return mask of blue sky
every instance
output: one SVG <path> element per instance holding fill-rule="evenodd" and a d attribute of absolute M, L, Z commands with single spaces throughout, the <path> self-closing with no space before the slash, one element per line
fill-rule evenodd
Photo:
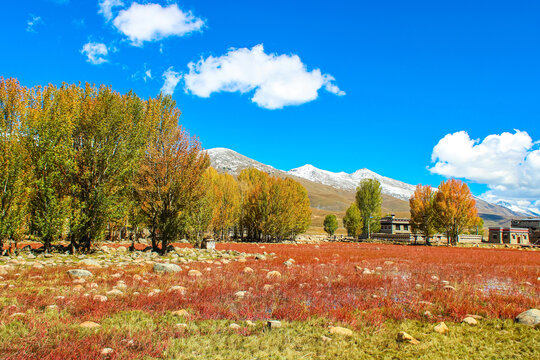
<path fill-rule="evenodd" d="M 63 0 L 6 1 L 2 6 L 0 76 L 17 78 L 26 86 L 83 82 L 110 85 L 120 93 L 132 89 L 143 98 L 156 96 L 162 89 L 171 92 L 182 112 L 181 123 L 200 138 L 205 148 L 226 147 L 285 171 L 309 163 L 326 170 L 351 172 L 364 167 L 401 181 L 436 185 L 447 176 L 466 178 L 474 192 L 495 201 L 501 199 L 540 205 L 540 154 L 537 143 L 540 138 L 540 3 L 536 1 L 329 1 L 195 1 Z M 177 80 L 176 87 L 164 87 L 164 73 Z"/>

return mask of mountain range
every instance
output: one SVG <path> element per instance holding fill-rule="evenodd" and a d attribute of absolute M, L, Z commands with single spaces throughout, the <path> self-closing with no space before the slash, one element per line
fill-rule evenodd
<path fill-rule="evenodd" d="M 247 157 L 232 150 L 224 148 L 215 148 L 206 150 L 210 158 L 212 166 L 218 171 L 236 175 L 243 169 L 252 167 L 275 176 L 284 177 L 290 177 L 298 181 L 307 189 L 314 214 L 313 224 L 322 226 L 322 219 L 326 213 L 335 213 L 342 216 L 349 205 L 354 201 L 356 188 L 362 179 L 375 179 L 380 182 L 383 195 L 383 204 L 382 209 L 383 213 L 394 213 L 399 216 L 409 216 L 409 206 L 408 201 L 415 190 L 415 186 L 401 181 L 380 175 L 368 169 L 363 168 L 352 173 L 340 172 L 335 172 L 319 169 L 309 164 L 287 171 L 280 170 Z M 479 214 L 484 220 L 486 226 L 508 226 L 512 218 L 519 218 L 536 215 L 524 210 L 506 207 L 502 204 L 495 204 L 476 198 Z"/>

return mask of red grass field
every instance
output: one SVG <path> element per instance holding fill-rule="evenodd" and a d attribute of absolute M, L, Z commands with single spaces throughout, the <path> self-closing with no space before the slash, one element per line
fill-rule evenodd
<path fill-rule="evenodd" d="M 200 278 L 188 277 L 185 265 L 180 273 L 160 275 L 152 272 L 152 265 L 143 263 L 126 266 L 92 269 L 94 277 L 82 284 L 75 284 L 65 271 L 76 266 L 46 267 L 42 269 L 21 268 L 2 277 L 0 287 L 0 320 L 4 328 L 15 321 L 25 323 L 25 330 L 10 340 L 10 350 L 2 349 L 8 359 L 34 358 L 38 359 L 95 358 L 95 351 L 113 342 L 117 345 L 111 358 L 120 357 L 124 349 L 135 356 L 158 356 L 167 346 L 168 339 L 184 335 L 173 323 L 163 323 L 158 332 L 151 328 L 133 335 L 135 344 L 126 342 L 125 333 L 105 332 L 81 333 L 76 325 L 87 320 L 102 323 L 124 311 L 140 310 L 145 313 L 161 314 L 180 309 L 187 309 L 191 315 L 189 320 L 219 319 L 250 320 L 266 319 L 303 320 L 314 317 L 327 319 L 328 324 L 342 324 L 354 329 L 383 326 L 386 320 L 460 321 L 467 314 L 481 315 L 486 318 L 511 319 L 522 311 L 539 306 L 540 252 L 510 249 L 462 248 L 330 243 L 321 245 L 251 244 L 218 244 L 218 249 L 227 249 L 250 253 L 276 253 L 266 261 L 250 258 L 245 262 L 233 261 L 227 264 L 202 262 L 189 264 L 189 269 L 198 269 L 204 274 Z M 120 279 L 127 285 L 123 296 L 111 297 L 105 303 L 93 300 L 93 294 L 106 294 Z M 42 316 L 53 303 L 63 316 L 59 318 Z M 282 278 L 267 279 L 267 271 L 278 270 Z M 168 291 L 174 285 L 186 287 L 185 294 Z M 235 296 L 236 291 L 248 291 L 243 299 Z M 292 266 L 283 265 L 287 259 L 295 259 Z M 253 269 L 253 273 L 244 273 L 245 266 Z M 162 291 L 152 296 L 147 295 L 155 289 Z M 444 281 L 456 289 L 446 290 Z M 364 275 L 364 267 L 375 272 Z M 427 310 L 433 316 L 425 316 Z"/>

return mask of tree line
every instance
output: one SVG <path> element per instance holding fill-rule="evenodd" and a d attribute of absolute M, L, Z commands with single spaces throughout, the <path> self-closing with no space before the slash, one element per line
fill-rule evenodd
<path fill-rule="evenodd" d="M 72 250 L 89 251 L 94 244 L 119 232 L 123 238 L 137 239 L 145 229 L 149 231 L 154 250 L 166 251 L 169 244 L 183 236 L 197 243 L 209 232 L 222 239 L 234 234 L 244 240 L 269 240 L 291 237 L 306 230 L 309 225 L 310 209 L 306 190 L 292 179 L 279 179 L 253 169 L 245 170 L 236 178 L 226 174 L 220 174 L 210 167 L 209 159 L 197 138 L 189 134 L 178 122 L 180 113 L 171 97 L 161 95 L 144 101 L 132 92 L 121 94 L 105 86 L 75 85 L 23 87 L 16 79 L 0 79 L 0 250 L 7 241 L 14 243 L 28 237 L 41 241 L 48 252 L 59 238 L 68 240 Z"/>
<path fill-rule="evenodd" d="M 450 245 L 457 243 L 459 235 L 465 233 L 476 233 L 481 234 L 483 230 L 483 220 L 478 216 L 476 202 L 467 185 L 459 180 L 451 179 L 442 182 L 436 190 L 429 186 L 418 185 L 409 201 L 411 218 L 411 232 L 423 235 L 428 245 L 433 236 L 438 233 L 444 233 Z M 382 198 L 382 191 L 380 183 L 375 179 L 365 179 L 360 182 L 356 192 L 356 200 L 346 211 L 343 221 L 343 225 L 347 231 L 348 236 L 355 237 L 361 234 L 367 237 L 380 230 L 380 225 Z M 339 226 L 336 215 L 330 214 L 324 219 L 324 230 L 332 236 Z"/>

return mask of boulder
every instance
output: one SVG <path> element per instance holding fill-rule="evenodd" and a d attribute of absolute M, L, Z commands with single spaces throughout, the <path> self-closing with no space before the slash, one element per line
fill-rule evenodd
<path fill-rule="evenodd" d="M 181 267 L 175 264 L 163 263 L 155 263 L 153 267 L 154 272 L 158 272 L 163 273 L 163 272 L 168 273 L 174 273 L 182 271 Z"/>
<path fill-rule="evenodd" d="M 403 331 L 398 333 L 397 340 L 400 342 L 405 342 L 416 345 L 417 344 L 421 343 L 420 342 L 409 334 Z"/>
<path fill-rule="evenodd" d="M 106 294 L 110 296 L 120 296 L 124 294 L 121 290 L 115 289 L 111 289 L 113 290 L 108 291 Z"/>
<path fill-rule="evenodd" d="M 189 270 L 188 275 L 188 276 L 193 277 L 200 277 L 204 275 L 198 270 L 192 269 L 193 270 Z"/>
<path fill-rule="evenodd" d="M 281 328 L 282 325 L 280 321 L 276 320 L 270 320 L 267 322 L 267 326 L 269 329 L 280 328 Z"/>
<path fill-rule="evenodd" d="M 247 293 L 247 291 L 239 291 L 234 294 L 236 298 L 241 299 L 245 297 Z"/>
<path fill-rule="evenodd" d="M 111 348 L 104 348 L 101 350 L 101 354 L 104 355 L 108 355 L 114 352 L 115 351 Z"/>
<path fill-rule="evenodd" d="M 266 278 L 269 279 L 277 279 L 281 278 L 281 273 L 278 271 L 271 271 L 267 273 Z"/>
<path fill-rule="evenodd" d="M 330 329 L 329 329 L 331 334 L 336 334 L 346 336 L 351 336 L 353 335 L 353 331 L 349 329 L 341 327 L 330 327 Z"/>
<path fill-rule="evenodd" d="M 540 311 L 539 309 L 535 309 L 533 308 L 519 314 L 515 319 L 516 322 L 520 324 L 531 326 L 539 326 L 540 328 Z"/>
<path fill-rule="evenodd" d="M 84 259 L 80 261 L 79 260 L 79 264 L 84 265 L 91 267 L 101 267 L 101 265 L 97 260 L 93 259 Z"/>
<path fill-rule="evenodd" d="M 101 326 L 100 324 L 90 321 L 86 321 L 78 325 L 81 326 L 79 327 L 90 329 L 100 328 Z"/>
<path fill-rule="evenodd" d="M 184 309 L 180 309 L 180 310 L 173 311 L 171 314 L 176 316 L 185 317 L 190 317 L 190 315 L 188 311 Z"/>
<path fill-rule="evenodd" d="M 467 324 L 470 325 L 477 325 L 477 323 L 478 323 L 476 319 L 470 316 L 466 317 L 462 320 L 462 322 Z"/>
<path fill-rule="evenodd" d="M 92 277 L 93 275 L 90 271 L 81 269 L 73 269 L 67 271 L 68 275 L 72 276 L 73 277 Z"/>
<path fill-rule="evenodd" d="M 236 330 L 241 329 L 241 326 L 235 323 L 233 323 L 229 325 L 229 328 L 233 330 Z"/>
<path fill-rule="evenodd" d="M 434 331 L 440 334 L 443 334 L 449 331 L 449 329 L 445 323 L 443 322 L 440 323 L 434 327 Z"/>
<path fill-rule="evenodd" d="M 249 273 L 253 273 L 254 271 L 253 269 L 249 267 L 245 267 L 243 270 L 243 272 L 247 274 Z"/>

